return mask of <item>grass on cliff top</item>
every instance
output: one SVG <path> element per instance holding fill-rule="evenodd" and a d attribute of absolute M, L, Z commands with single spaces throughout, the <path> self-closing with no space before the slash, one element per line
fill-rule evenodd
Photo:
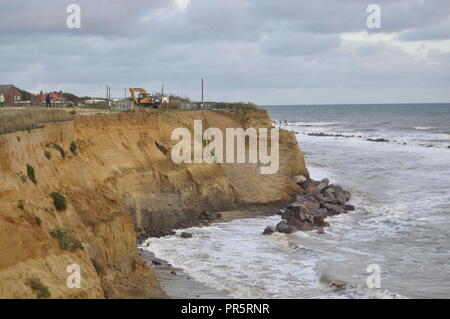
<path fill-rule="evenodd" d="M 51 109 L 36 107 L 29 107 L 31 108 L 11 109 L 0 109 L 0 135 L 20 131 L 31 130 L 31 129 L 43 127 L 45 123 L 63 122 L 72 120 L 73 116 L 69 112 L 59 109 Z"/>

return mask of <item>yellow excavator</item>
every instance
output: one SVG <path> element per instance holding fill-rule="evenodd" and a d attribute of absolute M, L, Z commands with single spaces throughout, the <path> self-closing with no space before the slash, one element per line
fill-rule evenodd
<path fill-rule="evenodd" d="M 130 88 L 129 90 L 130 92 L 135 105 L 144 107 L 159 108 L 163 99 L 157 94 L 153 95 L 149 94 L 145 89 L 139 88 Z"/>

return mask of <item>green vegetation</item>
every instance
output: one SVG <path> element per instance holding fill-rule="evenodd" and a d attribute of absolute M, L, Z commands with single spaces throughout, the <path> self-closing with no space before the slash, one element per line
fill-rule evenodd
<path fill-rule="evenodd" d="M 63 159 L 65 159 L 65 152 L 64 148 L 57 144 L 53 143 L 54 144 L 51 144 L 55 149 L 59 151 Z"/>
<path fill-rule="evenodd" d="M 18 208 L 22 210 L 26 209 L 25 208 L 25 201 L 23 200 L 19 200 L 19 202 L 17 208 Z"/>
<path fill-rule="evenodd" d="M 45 151 L 44 154 L 47 159 L 50 160 L 52 156 L 51 152 L 47 151 Z"/>
<path fill-rule="evenodd" d="M 77 155 L 78 146 L 76 142 L 74 141 L 72 141 L 70 145 L 70 149 L 73 154 L 76 155 Z"/>
<path fill-rule="evenodd" d="M 49 110 L 45 108 L 37 107 L 22 109 L 16 109 L 2 110 L 0 117 L 0 135 L 10 133 L 21 131 L 29 131 L 36 128 L 42 128 L 45 123 L 63 122 L 72 120 L 72 118 L 67 111 L 55 109 Z"/>
<path fill-rule="evenodd" d="M 42 222 L 41 218 L 40 218 L 36 216 L 35 219 L 36 224 L 40 226 L 41 226 Z"/>
<path fill-rule="evenodd" d="M 57 192 L 53 192 L 50 196 L 52 197 L 55 207 L 57 211 L 65 211 L 67 208 L 66 198 L 61 194 Z"/>
<path fill-rule="evenodd" d="M 82 245 L 71 233 L 66 230 L 58 228 L 51 230 L 50 235 L 54 238 L 59 239 L 60 243 L 60 246 L 61 250 L 66 250 L 83 249 Z"/>
<path fill-rule="evenodd" d="M 37 180 L 36 180 L 34 167 L 29 164 L 27 164 L 27 174 L 29 179 L 35 184 L 37 184 Z"/>
<path fill-rule="evenodd" d="M 51 295 L 49 289 L 45 286 L 43 285 L 39 279 L 30 279 L 27 283 L 27 284 L 33 291 L 37 293 L 37 298 L 42 299 L 49 298 Z"/>

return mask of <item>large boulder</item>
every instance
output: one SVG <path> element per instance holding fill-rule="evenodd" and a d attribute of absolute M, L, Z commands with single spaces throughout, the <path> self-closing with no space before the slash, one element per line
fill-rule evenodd
<path fill-rule="evenodd" d="M 296 217 L 291 217 L 287 222 L 287 224 L 294 227 L 298 230 L 301 230 L 303 226 L 304 223 L 298 218 Z"/>
<path fill-rule="evenodd" d="M 332 216 L 332 215 L 336 215 L 346 213 L 346 211 L 343 207 L 339 205 L 336 205 L 325 203 L 321 205 L 323 205 L 328 211 L 328 214 Z"/>
<path fill-rule="evenodd" d="M 295 183 L 298 184 L 302 184 L 306 182 L 307 180 L 307 178 L 305 176 L 301 175 L 297 175 L 292 178 Z"/>
<path fill-rule="evenodd" d="M 310 184 L 310 186 L 309 184 L 305 190 L 306 193 L 311 194 L 320 194 L 320 192 L 317 187 L 317 186 L 313 185 L 315 184 Z"/>
<path fill-rule="evenodd" d="M 313 224 L 308 222 L 307 222 L 303 224 L 302 227 L 301 231 L 312 231 L 313 229 Z"/>
<path fill-rule="evenodd" d="M 321 192 L 326 189 L 329 185 L 329 180 L 327 179 L 323 179 L 319 185 L 317 187 L 318 191 Z"/>
<path fill-rule="evenodd" d="M 289 234 L 296 232 L 297 232 L 297 230 L 296 228 L 292 226 L 287 224 L 285 221 L 281 221 L 281 222 L 277 224 L 276 228 L 278 232 L 282 233 Z"/>
<path fill-rule="evenodd" d="M 313 198 L 309 198 L 304 205 L 309 211 L 313 211 L 319 209 L 320 207 L 320 203 L 316 200 Z"/>
<path fill-rule="evenodd" d="M 269 226 L 265 228 L 263 232 L 263 235 L 270 235 L 277 231 L 276 228 L 272 227 L 273 226 Z"/>

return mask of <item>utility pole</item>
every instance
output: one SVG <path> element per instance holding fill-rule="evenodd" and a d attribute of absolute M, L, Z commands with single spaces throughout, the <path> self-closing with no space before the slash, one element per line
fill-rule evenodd
<path fill-rule="evenodd" d="M 164 84 L 162 84 L 161 96 L 164 96 Z"/>
<path fill-rule="evenodd" d="M 204 101 L 204 81 L 203 76 L 201 81 L 202 91 L 202 104 Z"/>
<path fill-rule="evenodd" d="M 127 99 L 127 88 L 124 88 L 124 99 Z"/>

